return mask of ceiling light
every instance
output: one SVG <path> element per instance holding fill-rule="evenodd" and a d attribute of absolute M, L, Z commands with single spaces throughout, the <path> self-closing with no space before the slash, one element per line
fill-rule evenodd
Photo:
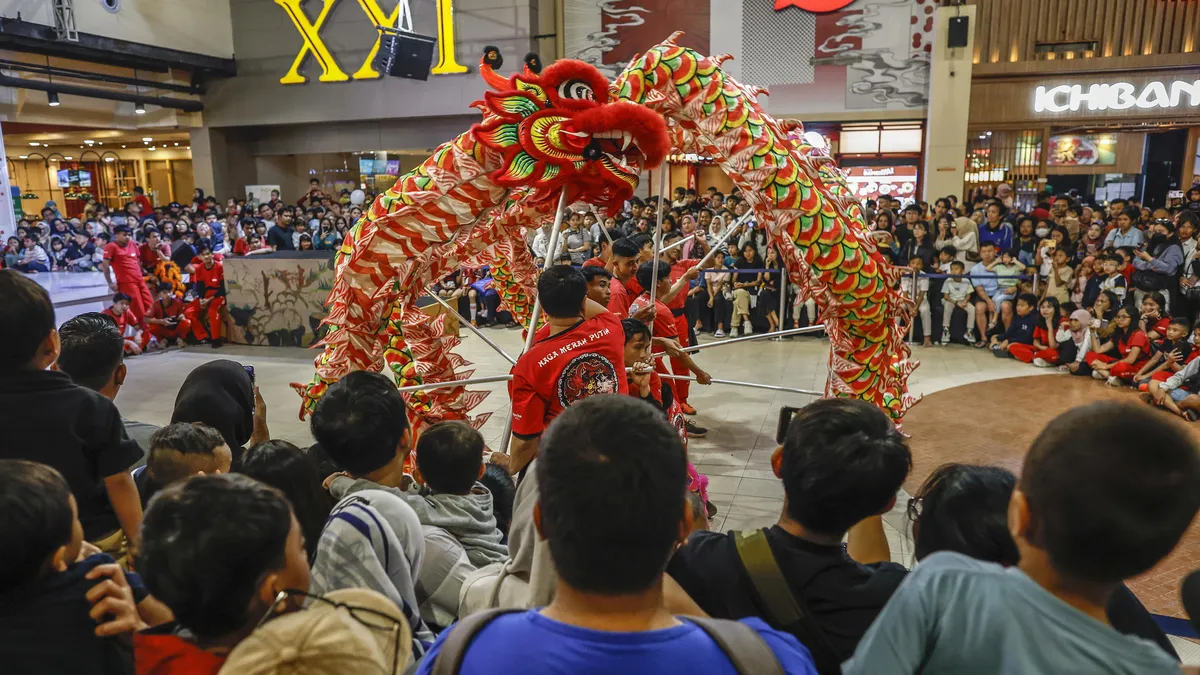
<path fill-rule="evenodd" d="M 154 151 L 157 149 L 156 146 L 151 146 L 147 149 L 149 149 L 149 151 Z"/>
<path fill-rule="evenodd" d="M 179 142 L 174 142 L 174 146 L 177 147 L 179 146 Z"/>
<path fill-rule="evenodd" d="M 60 104 L 58 93 L 52 91 L 47 93 L 48 101 L 49 106 L 54 107 L 58 107 Z"/>
<path fill-rule="evenodd" d="M 73 160 L 73 156 L 65 156 L 64 159 L 67 160 Z"/>
<path fill-rule="evenodd" d="M 37 147 L 41 145 L 41 143 L 39 142 L 33 141 L 35 142 L 30 142 L 30 144 L 29 145 L 33 147 Z"/>
<path fill-rule="evenodd" d="M 144 142 L 149 142 L 153 141 L 153 138 L 151 137 L 143 137 L 141 140 Z"/>
<path fill-rule="evenodd" d="M 102 142 L 98 142 L 98 145 L 102 146 L 105 144 Z"/>
<path fill-rule="evenodd" d="M 28 159 L 28 155 L 20 155 L 19 158 L 25 160 L 23 159 Z"/>
<path fill-rule="evenodd" d="M 140 115 L 146 112 L 145 108 L 142 102 L 138 101 L 135 106 L 134 113 Z"/>
<path fill-rule="evenodd" d="M 90 146 L 95 144 L 95 141 L 91 139 L 87 139 L 83 142 L 87 145 Z"/>
<path fill-rule="evenodd" d="M 121 147 L 123 149 L 125 149 L 127 146 L 123 144 Z"/>
<path fill-rule="evenodd" d="M 114 158 L 112 157 L 107 157 L 103 160 L 106 162 L 110 162 L 114 161 Z"/>

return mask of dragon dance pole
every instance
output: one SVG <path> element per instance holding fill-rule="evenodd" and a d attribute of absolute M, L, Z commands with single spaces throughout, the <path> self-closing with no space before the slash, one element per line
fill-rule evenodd
<path fill-rule="evenodd" d="M 419 391 L 429 391 L 437 389 L 456 387 L 472 384 L 480 384 L 500 382 L 506 382 L 512 379 L 512 374 L 504 374 L 506 375 L 485 376 L 440 382 L 421 384 L 397 388 L 397 392 L 404 393 Z"/>
<path fill-rule="evenodd" d="M 770 390 L 806 395 L 819 396 L 824 396 L 823 392 L 760 383 L 741 381 L 712 378 L 710 383 L 718 384 Z M 659 374 L 660 378 L 666 379 L 696 381 L 696 378 L 692 376 L 672 375 L 665 375 Z"/>
<path fill-rule="evenodd" d="M 662 248 L 663 253 L 664 252 L 683 245 L 687 242 L 695 238 L 696 234 L 692 234 Z"/>
<path fill-rule="evenodd" d="M 430 294 L 432 298 L 440 304 L 450 313 L 459 319 L 459 323 L 480 338 L 511 364 L 515 365 L 516 360 L 507 353 L 497 344 L 489 338 L 477 327 L 472 324 L 447 302 L 436 294 L 436 291 L 431 290 Z"/>
<path fill-rule="evenodd" d="M 825 329 L 824 324 L 818 324 L 816 325 L 780 331 L 773 333 L 764 333 L 711 342 L 694 346 L 688 347 L 686 351 L 693 352 L 704 349 L 723 346 L 747 341 L 809 333 L 820 332 Z"/>
<path fill-rule="evenodd" d="M 753 213 L 752 211 L 748 211 L 746 215 L 740 217 L 729 224 L 722 233 L 712 245 L 706 255 L 702 257 L 696 267 L 703 268 L 732 234 L 734 230 L 748 220 Z"/>
<path fill-rule="evenodd" d="M 561 227 L 567 200 L 565 188 L 560 196 L 550 239 L 547 250 L 555 251 L 558 245 Z M 530 317 L 523 353 L 527 352 L 532 346 L 541 312 L 540 296 L 537 296 Z M 511 409 L 500 438 L 500 452 L 508 454 L 512 423 Z M 544 263 L 543 271 L 547 270 L 553 263 L 555 256 L 548 254 Z"/>
<path fill-rule="evenodd" d="M 653 255 L 651 259 L 653 263 L 651 288 L 645 289 L 650 295 L 649 306 L 654 307 L 656 302 L 659 261 L 661 252 L 662 232 L 662 227 L 666 197 L 667 181 L 667 166 L 661 166 L 660 171 L 658 212 L 657 217 L 657 223 L 654 235 Z"/>

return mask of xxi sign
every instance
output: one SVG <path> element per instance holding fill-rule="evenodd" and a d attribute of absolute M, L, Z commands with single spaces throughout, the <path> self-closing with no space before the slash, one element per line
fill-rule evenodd
<path fill-rule="evenodd" d="M 308 83 L 308 78 L 299 72 L 309 55 L 314 58 L 321 69 L 320 82 L 343 82 L 353 80 L 378 79 L 381 75 L 371 65 L 381 44 L 378 36 L 360 67 L 350 76 L 343 70 L 320 36 L 321 30 L 338 0 L 320 0 L 322 6 L 315 19 L 310 20 L 302 8 L 303 0 L 274 0 L 286 13 L 303 40 L 303 44 L 287 73 L 279 80 L 283 85 Z M 437 40 L 439 55 L 438 63 L 430 70 L 433 75 L 466 73 L 468 69 L 456 62 L 453 14 L 453 0 L 437 0 Z M 356 0 L 373 27 L 395 28 L 400 25 L 411 24 L 411 17 L 402 16 L 408 9 L 408 0 L 398 0 L 393 10 L 389 13 L 384 11 L 377 0 Z"/>

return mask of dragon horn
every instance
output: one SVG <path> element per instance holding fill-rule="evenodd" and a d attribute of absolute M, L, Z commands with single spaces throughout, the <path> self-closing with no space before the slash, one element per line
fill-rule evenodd
<path fill-rule="evenodd" d="M 719 67 L 725 62 L 733 59 L 732 54 L 725 53 L 725 54 L 714 55 L 710 57 L 713 62 Z"/>
<path fill-rule="evenodd" d="M 676 40 L 683 35 L 684 35 L 684 31 L 674 31 L 664 42 L 664 44 L 675 46 L 676 44 Z"/>
<path fill-rule="evenodd" d="M 500 68 L 503 64 L 503 58 L 498 48 L 490 45 L 485 47 L 481 59 L 479 69 L 481 76 L 489 86 L 496 90 L 501 91 L 509 88 L 508 80 L 495 72 L 495 69 Z"/>

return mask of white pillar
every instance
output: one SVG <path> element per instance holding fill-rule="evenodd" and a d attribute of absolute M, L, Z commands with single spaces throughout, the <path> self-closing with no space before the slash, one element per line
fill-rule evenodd
<path fill-rule="evenodd" d="M 939 7 L 935 17 L 934 44 L 930 74 L 928 117 L 926 124 L 925 162 L 922 199 L 930 202 L 950 194 L 961 195 L 963 190 L 972 76 L 972 60 L 974 37 L 976 30 L 976 6 Z M 957 16 L 968 17 L 968 41 L 965 47 L 952 48 L 946 47 L 950 19 Z"/>
<path fill-rule="evenodd" d="M 2 161 L 0 165 L 0 241 L 5 241 L 16 232 L 16 220 L 14 206 L 12 198 L 11 181 L 7 167 L 7 161 Z M 7 155 L 5 149 L 2 129 L 0 129 L 0 159 L 6 159 Z"/>

